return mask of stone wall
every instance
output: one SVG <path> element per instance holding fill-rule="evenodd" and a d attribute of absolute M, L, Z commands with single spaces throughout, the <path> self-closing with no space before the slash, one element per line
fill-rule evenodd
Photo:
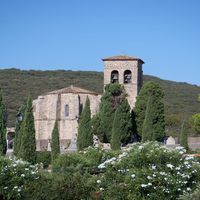
<path fill-rule="evenodd" d="M 110 83 L 111 83 L 111 73 L 113 70 L 117 70 L 119 73 L 119 83 L 124 85 L 126 91 L 128 95 L 127 99 L 132 109 L 133 108 L 134 108 L 136 100 L 136 98 L 142 85 L 142 64 L 137 60 L 130 60 L 126 61 L 122 60 L 123 61 L 104 61 L 104 86 Z M 131 83 L 124 83 L 124 74 L 125 70 L 130 70 L 132 74 L 132 78 Z"/>
<path fill-rule="evenodd" d="M 56 118 L 58 121 L 60 138 L 61 144 L 62 142 L 61 148 L 64 149 L 68 148 L 70 141 L 76 141 L 77 136 L 78 132 L 78 123 L 80 111 L 80 107 L 84 107 L 87 96 L 88 96 L 90 100 L 91 116 L 95 115 L 98 112 L 101 95 L 85 94 L 63 93 L 65 94 L 48 94 L 43 96 L 39 96 L 38 99 L 33 101 L 33 107 L 35 124 L 36 136 L 36 140 L 37 150 L 43 150 L 48 148 L 48 144 L 51 140 L 51 136 Z M 67 104 L 69 107 L 69 115 L 65 117 L 65 107 Z"/>

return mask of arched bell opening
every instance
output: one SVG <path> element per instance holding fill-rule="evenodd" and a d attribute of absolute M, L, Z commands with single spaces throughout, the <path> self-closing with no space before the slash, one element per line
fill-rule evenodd
<path fill-rule="evenodd" d="M 127 84 L 132 82 L 132 72 L 129 70 L 125 70 L 124 73 L 124 84 Z"/>
<path fill-rule="evenodd" d="M 111 83 L 119 83 L 119 72 L 116 70 L 115 70 L 111 72 Z"/>

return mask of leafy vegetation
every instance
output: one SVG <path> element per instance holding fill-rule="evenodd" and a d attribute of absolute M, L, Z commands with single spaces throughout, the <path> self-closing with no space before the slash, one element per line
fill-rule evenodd
<path fill-rule="evenodd" d="M 83 150 L 83 149 L 93 145 L 93 136 L 91 130 L 91 118 L 90 101 L 88 97 L 87 97 L 86 101 L 85 106 L 81 114 L 79 124 L 78 131 L 77 144 L 78 150 Z"/>
<path fill-rule="evenodd" d="M 31 163 L 34 164 L 36 160 L 36 142 L 35 133 L 34 120 L 32 108 L 32 99 L 29 95 L 27 102 L 24 118 L 24 119 L 21 126 L 21 138 L 19 151 L 17 156 L 22 159 Z"/>
<path fill-rule="evenodd" d="M 188 141 L 188 133 L 187 135 L 188 131 L 188 121 L 184 119 L 182 123 L 180 137 L 180 145 L 182 146 L 187 150 L 189 150 Z"/>
<path fill-rule="evenodd" d="M 147 82 L 143 87 L 142 91 L 141 91 L 143 99 L 141 99 L 141 98 L 140 93 L 137 100 L 135 112 L 136 112 L 136 122 L 137 122 L 139 126 L 141 126 L 140 121 L 141 123 L 141 114 L 143 117 L 143 113 L 145 113 L 144 118 L 144 120 L 142 124 L 142 141 L 157 141 L 162 142 L 164 138 L 165 134 L 165 126 L 164 111 L 164 107 L 163 100 L 164 94 L 161 88 L 157 83 L 151 82 Z M 143 106 L 143 110 L 137 108 L 139 108 L 139 106 L 137 105 Z M 144 99 L 147 99 L 147 102 L 145 103 Z M 147 94 L 142 93 L 144 90 Z M 139 101 L 142 100 L 142 104 Z M 139 113 L 138 110 L 141 111 Z"/>
<path fill-rule="evenodd" d="M 57 159 L 53 160 L 51 173 L 42 169 L 42 165 L 30 165 L 30 163 L 14 159 L 10 160 L 0 156 L 0 198 L 9 200 L 16 199 L 33 199 L 41 200 L 72 199 L 76 200 L 85 199 L 97 199 L 101 200 L 106 199 L 146 200 L 153 200 L 157 199 L 164 200 L 172 200 L 176 199 L 187 192 L 192 193 L 196 189 L 199 182 L 200 174 L 200 168 L 199 164 L 195 158 L 184 154 L 186 150 L 182 147 L 177 147 L 177 149 L 167 149 L 158 143 L 154 142 L 150 142 L 141 144 L 140 143 L 127 147 L 120 151 L 108 151 L 89 147 L 83 151 L 81 151 L 71 154 L 65 154 L 59 155 Z"/>
<path fill-rule="evenodd" d="M 6 102 L 8 110 L 8 126 L 14 126 L 16 117 L 17 111 L 20 107 L 26 100 L 29 93 L 30 93 L 34 99 L 43 94 L 47 92 L 66 87 L 73 85 L 94 91 L 99 93 L 103 92 L 103 72 L 69 71 L 62 70 L 50 71 L 29 70 L 31 71 L 22 70 L 11 68 L 13 69 L 8 69 L 0 70 L 0 86 L 3 90 L 4 102 Z M 192 116 L 193 114 L 200 113 L 200 103 L 197 98 L 200 93 L 200 87 L 195 85 L 191 85 L 186 83 L 180 83 L 172 81 L 163 80 L 152 76 L 144 75 L 144 82 L 151 81 L 157 82 L 164 90 L 165 95 L 164 100 L 167 126 L 166 130 L 168 135 L 175 135 L 180 133 L 181 125 L 183 119 Z"/>
<path fill-rule="evenodd" d="M 96 126 L 97 130 L 96 131 L 92 131 L 97 133 L 97 135 L 102 142 L 110 142 L 112 133 L 113 122 L 116 109 L 125 98 L 125 92 L 123 86 L 117 83 L 112 83 L 114 84 L 110 84 L 106 85 L 105 90 L 105 91 L 102 96 L 100 106 L 99 112 L 92 122 L 94 123 L 93 130 Z"/>
<path fill-rule="evenodd" d="M 51 156 L 52 160 L 56 159 L 60 153 L 60 147 L 59 132 L 58 126 L 58 122 L 56 119 L 52 133 L 52 137 L 50 138 L 52 138 L 51 145 Z"/>
<path fill-rule="evenodd" d="M 7 146 L 6 137 L 6 111 L 5 106 L 3 100 L 2 92 L 0 88 L 0 155 L 5 155 L 6 153 Z"/>
<path fill-rule="evenodd" d="M 14 155 L 17 156 L 18 156 L 19 150 L 20 150 L 22 137 L 23 132 L 22 125 L 21 127 L 24 118 L 26 107 L 25 103 L 24 105 L 21 106 L 17 114 L 17 117 L 15 125 L 15 131 L 14 146 Z"/>
<path fill-rule="evenodd" d="M 131 118 L 130 107 L 128 102 L 125 98 L 117 108 L 115 112 L 112 129 L 111 144 L 111 148 L 114 150 L 118 150 L 121 148 L 121 144 L 126 144 L 130 141 L 131 135 L 132 124 L 130 123 L 132 122 Z"/>

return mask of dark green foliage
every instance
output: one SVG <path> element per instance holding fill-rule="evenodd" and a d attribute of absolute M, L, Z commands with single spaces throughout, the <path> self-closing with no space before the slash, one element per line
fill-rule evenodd
<path fill-rule="evenodd" d="M 164 105 L 162 101 L 164 94 L 162 90 L 158 84 L 150 83 L 150 84 L 154 87 L 150 88 L 149 94 L 150 96 L 148 98 L 147 105 L 145 105 L 146 109 L 145 113 L 145 117 L 142 128 L 142 141 L 144 142 L 149 140 L 150 141 L 163 141 L 163 137 L 165 136 L 165 126 L 164 109 Z"/>
<path fill-rule="evenodd" d="M 131 118 L 130 107 L 126 98 L 123 101 L 118 107 L 115 112 L 112 129 L 111 144 L 111 148 L 114 150 L 119 150 L 121 146 L 121 144 L 127 144 L 129 140 L 130 141 L 132 125 L 131 122 Z"/>
<path fill-rule="evenodd" d="M 188 141 L 188 121 L 187 121 L 184 119 L 182 123 L 180 137 L 180 145 L 182 146 L 187 150 L 189 150 Z"/>
<path fill-rule="evenodd" d="M 59 131 L 58 126 L 58 122 L 56 119 L 52 133 L 52 136 L 51 140 L 52 138 L 51 145 L 51 156 L 52 160 L 56 159 L 60 153 L 60 146 Z"/>
<path fill-rule="evenodd" d="M 200 134 L 200 113 L 198 113 L 194 115 L 191 117 L 191 124 L 193 129 L 195 133 Z"/>
<path fill-rule="evenodd" d="M 118 106 L 125 98 L 125 93 L 123 88 L 120 84 L 114 83 L 115 84 L 110 84 L 106 85 L 104 94 L 103 95 L 101 99 L 99 114 L 99 121 L 98 134 L 97 134 L 100 139 L 103 139 L 102 142 L 110 142 L 112 131 L 112 127 L 114 116 L 115 111 Z"/>
<path fill-rule="evenodd" d="M 137 134 L 137 129 L 136 120 L 135 113 L 132 109 L 131 112 L 131 117 L 132 131 L 131 130 L 132 134 L 135 134 L 133 135 Z"/>
<path fill-rule="evenodd" d="M 154 132 L 153 121 L 154 114 L 153 111 L 154 111 L 153 108 L 153 98 L 154 97 L 150 96 L 147 104 L 147 108 L 145 114 L 145 118 L 143 123 L 142 134 L 142 142 L 150 141 L 152 140 L 152 136 Z"/>
<path fill-rule="evenodd" d="M 78 150 L 83 150 L 85 148 L 93 145 L 93 138 L 91 126 L 91 117 L 90 102 L 88 96 L 86 100 L 85 106 L 81 114 L 79 124 L 78 131 L 77 144 Z"/>
<path fill-rule="evenodd" d="M 14 146 L 14 155 L 17 156 L 18 156 L 18 153 L 21 145 L 22 131 L 21 127 L 24 116 L 25 115 L 26 105 L 22 105 L 19 110 L 17 114 L 18 118 L 20 115 L 21 117 L 20 119 L 16 119 L 15 130 Z M 20 130 L 21 128 L 21 132 Z"/>
<path fill-rule="evenodd" d="M 1 89 L 0 90 L 0 155 L 5 155 L 6 153 L 7 148 L 6 135 L 6 109 L 3 101 L 3 97 Z"/>
<path fill-rule="evenodd" d="M 150 82 L 145 83 L 140 92 L 136 102 L 134 111 L 136 116 L 137 133 L 141 136 L 142 134 L 143 124 L 144 122 L 147 105 L 147 104 L 149 97 L 149 96 L 153 95 L 156 98 L 158 98 L 158 101 L 164 97 L 164 95 L 163 91 L 159 85 L 159 84 L 150 81 Z"/>
<path fill-rule="evenodd" d="M 35 135 L 34 120 L 32 108 L 32 99 L 29 95 L 27 102 L 24 118 L 20 129 L 21 139 L 21 143 L 20 148 L 18 153 L 18 157 L 22 158 L 22 159 L 31 163 L 35 163 L 36 159 L 36 142 Z"/>
<path fill-rule="evenodd" d="M 99 113 L 97 113 L 91 120 L 91 130 L 93 135 L 98 135 L 99 140 L 102 141 L 103 141 L 103 135 L 100 134 L 100 129 L 99 131 L 100 127 L 100 120 Z"/>
<path fill-rule="evenodd" d="M 49 151 L 37 151 L 36 154 L 36 163 L 42 163 L 44 168 L 48 168 L 48 167 L 51 163 L 51 152 Z"/>
<path fill-rule="evenodd" d="M 24 102 L 30 91 L 31 91 L 34 99 L 38 96 L 47 92 L 66 87 L 73 85 L 94 91 L 102 94 L 103 88 L 103 72 L 91 72 L 63 70 L 47 71 L 40 71 L 32 70 L 28 71 L 16 69 L 12 68 L 13 69 L 8 69 L 0 70 L 0 85 L 4 92 L 4 99 L 6 103 L 9 115 L 8 118 L 8 126 L 14 126 L 17 110 Z M 172 131 L 175 136 L 180 132 L 181 123 L 184 118 L 200 112 L 200 101 L 197 100 L 197 98 L 200 93 L 200 87 L 195 85 L 190 85 L 190 84 L 164 80 L 152 76 L 144 75 L 144 83 L 148 81 L 152 81 L 158 83 L 163 89 L 165 93 L 164 101 L 165 107 L 165 113 L 166 117 L 173 115 L 176 115 L 180 123 L 174 126 Z"/>
<path fill-rule="evenodd" d="M 200 186 L 198 186 L 195 191 L 194 191 L 191 193 L 186 193 L 182 195 L 177 199 L 180 200 L 199 200 L 200 198 Z"/>

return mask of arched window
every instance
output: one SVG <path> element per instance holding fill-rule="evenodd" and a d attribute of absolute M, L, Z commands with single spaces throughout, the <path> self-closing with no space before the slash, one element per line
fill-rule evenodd
<path fill-rule="evenodd" d="M 119 81 L 119 72 L 116 70 L 115 70 L 111 72 L 111 83 L 118 83 Z"/>
<path fill-rule="evenodd" d="M 131 83 L 132 79 L 132 74 L 130 70 L 125 70 L 124 73 L 124 83 L 127 84 L 127 83 Z"/>
<path fill-rule="evenodd" d="M 65 117 L 69 116 L 69 105 L 67 103 L 65 106 Z"/>

